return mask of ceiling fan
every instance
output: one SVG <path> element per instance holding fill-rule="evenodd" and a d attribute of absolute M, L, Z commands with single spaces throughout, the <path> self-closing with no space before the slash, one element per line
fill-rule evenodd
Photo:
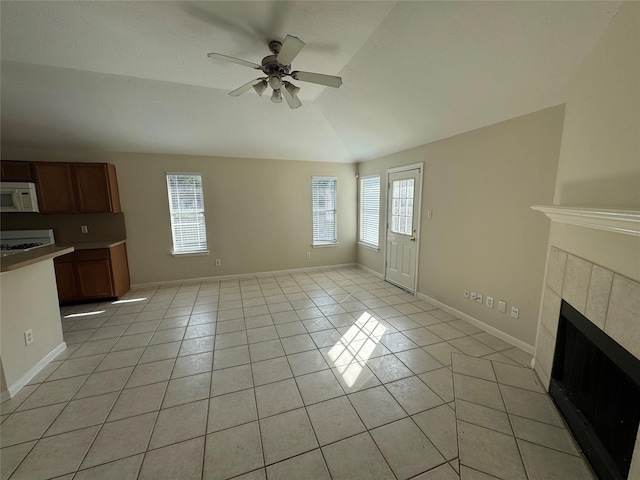
<path fill-rule="evenodd" d="M 301 71 L 291 71 L 291 63 L 306 44 L 298 38 L 288 34 L 283 42 L 273 40 L 269 44 L 269 48 L 272 53 L 262 59 L 261 65 L 233 57 L 217 53 L 209 53 L 207 57 L 249 67 L 263 72 L 266 76 L 255 79 L 230 92 L 230 96 L 239 96 L 252 88 L 261 96 L 269 85 L 273 90 L 271 100 L 275 103 L 281 103 L 283 96 L 291 109 L 299 108 L 302 104 L 297 95 L 301 88 L 282 78 L 289 76 L 296 80 L 337 88 L 343 83 L 340 77 Z"/>

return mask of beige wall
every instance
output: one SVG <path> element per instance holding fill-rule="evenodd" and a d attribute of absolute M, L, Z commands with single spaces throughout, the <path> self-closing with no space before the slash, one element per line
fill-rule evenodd
<path fill-rule="evenodd" d="M 554 203 L 562 205 L 598 206 L 602 207 L 640 209 L 640 2 L 625 2 L 592 52 L 576 73 L 569 87 Z M 640 238 L 553 223 L 548 243 L 636 280 L 640 281 Z"/>
<path fill-rule="evenodd" d="M 563 106 L 558 106 L 361 164 L 358 172 L 362 176 L 379 172 L 385 180 L 387 168 L 424 161 L 423 197 L 421 226 L 418 291 L 461 311 L 530 345 L 534 345 L 545 262 L 549 220 L 528 208 L 534 204 L 548 204 L 552 202 L 563 121 Z M 358 247 L 358 262 L 381 274 L 384 267 L 384 248 L 377 252 Z M 494 309 L 469 301 L 462 296 L 466 288 L 494 297 Z M 520 308 L 520 319 L 496 311 L 499 298 Z M 384 241 L 385 209 L 381 224 L 381 246 Z M 386 196 L 383 188 L 381 205 L 386 205 Z M 427 218 L 427 209 L 432 209 L 432 219 Z"/>
<path fill-rule="evenodd" d="M 0 273 L 1 293 L 0 318 L 0 350 L 2 354 L 2 366 L 7 387 L 15 385 L 27 372 L 63 342 L 62 328 L 59 312 L 53 260 L 47 260 L 12 271 Z M 23 334 L 27 329 L 33 329 L 34 342 L 26 347 Z"/>
<path fill-rule="evenodd" d="M 64 151 L 45 151 L 11 148 L 4 148 L 2 157 L 21 160 L 86 161 L 113 163 L 116 167 L 123 211 L 126 223 L 128 255 L 132 285 L 165 281 L 355 263 L 356 207 L 356 165 L 297 161 L 122 153 L 95 153 Z M 173 257 L 165 172 L 201 172 L 203 177 L 209 256 Z M 338 228 L 339 246 L 312 249 L 311 180 L 312 175 L 335 176 L 338 180 Z M 215 267 L 215 258 L 221 259 L 222 266 Z M 311 252 L 311 259 L 306 259 L 306 252 Z"/>

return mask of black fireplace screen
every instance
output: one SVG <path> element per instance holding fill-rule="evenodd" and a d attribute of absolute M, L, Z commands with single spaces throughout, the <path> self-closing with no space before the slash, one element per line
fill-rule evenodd
<path fill-rule="evenodd" d="M 627 480 L 640 420 L 640 361 L 632 355 L 576 310 L 563 300 L 561 310 L 550 389 L 550 393 L 595 472 L 601 480 Z"/>

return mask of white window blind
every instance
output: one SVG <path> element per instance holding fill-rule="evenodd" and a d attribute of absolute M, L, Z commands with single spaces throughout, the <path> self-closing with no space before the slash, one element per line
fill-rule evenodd
<path fill-rule="evenodd" d="M 377 248 L 379 243 L 380 181 L 380 175 L 362 177 L 360 185 L 360 242 Z"/>
<path fill-rule="evenodd" d="M 166 173 L 167 180 L 174 253 L 190 253 L 206 251 L 207 246 L 202 182 L 201 173 Z"/>
<path fill-rule="evenodd" d="M 313 216 L 313 245 L 324 245 L 337 243 L 337 237 L 336 218 L 337 210 L 336 205 L 337 179 L 332 177 L 312 177 L 312 194 Z"/>

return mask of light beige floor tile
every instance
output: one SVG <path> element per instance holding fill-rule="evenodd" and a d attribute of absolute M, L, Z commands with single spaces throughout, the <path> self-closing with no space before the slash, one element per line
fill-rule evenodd
<path fill-rule="evenodd" d="M 28 385 L 40 384 L 45 381 L 64 361 L 53 361 L 48 364 L 26 384 Z"/>
<path fill-rule="evenodd" d="M 556 478 L 564 480 L 595 480 L 583 459 L 524 441 L 518 439 L 518 444 L 530 480 L 547 480 L 552 478 Z"/>
<path fill-rule="evenodd" d="M 180 357 L 176 360 L 171 377 L 174 378 L 198 374 L 212 371 L 213 359 L 213 352 L 206 352 L 204 353 Z"/>
<path fill-rule="evenodd" d="M 500 389 L 503 395 L 506 407 L 506 411 L 510 414 L 527 418 L 559 427 L 563 427 L 563 423 L 554 406 L 552 401 L 548 395 L 518 388 L 501 385 Z"/>
<path fill-rule="evenodd" d="M 79 471 L 75 476 L 73 480 L 137 480 L 139 471 L 144 457 L 143 453 L 138 455 L 129 457 L 102 465 Z"/>
<path fill-rule="evenodd" d="M 451 365 L 451 354 L 455 352 L 456 353 L 464 353 L 449 343 L 447 342 L 442 342 L 429 345 L 422 347 L 424 350 L 435 358 L 441 363 L 446 366 Z"/>
<path fill-rule="evenodd" d="M 529 390 L 535 391 L 539 393 L 544 393 L 545 390 L 536 374 L 532 369 L 524 367 L 518 367 L 497 362 L 494 365 L 494 369 L 499 383 Z"/>
<path fill-rule="evenodd" d="M 210 396 L 217 396 L 252 387 L 253 383 L 251 368 L 249 364 L 213 371 L 211 375 L 211 385 Z"/>
<path fill-rule="evenodd" d="M 310 421 L 304 408 L 301 408 L 270 417 L 260 420 L 260 430 L 266 465 L 271 464 L 316 448 L 318 446 Z M 287 435 L 282 435 L 283 430 L 287 432 Z"/>
<path fill-rule="evenodd" d="M 185 480 L 200 480 L 202 476 L 204 449 L 204 445 L 205 441 L 204 436 L 190 440 L 147 452 L 139 474 L 138 480 L 172 480 L 176 479 Z"/>
<path fill-rule="evenodd" d="M 310 336 L 317 348 L 332 347 L 338 343 L 342 339 L 342 334 L 333 328 L 332 330 L 324 330 L 311 333 Z"/>
<path fill-rule="evenodd" d="M 508 357 L 517 362 L 521 365 L 526 367 L 530 367 L 532 356 L 531 354 L 527 353 L 520 349 L 516 347 L 511 348 L 500 352 Z"/>
<path fill-rule="evenodd" d="M 448 341 L 458 338 L 466 336 L 466 334 L 458 329 L 445 323 L 440 323 L 438 324 L 432 325 L 425 328 L 432 333 L 443 340 Z"/>
<path fill-rule="evenodd" d="M 415 422 L 447 461 L 449 461 L 458 457 L 458 450 L 456 426 L 456 414 L 448 405 L 443 405 L 413 416 Z"/>
<path fill-rule="evenodd" d="M 122 390 L 133 370 L 132 366 L 123 368 L 96 373 L 91 374 L 75 396 L 75 399 L 87 397 Z"/>
<path fill-rule="evenodd" d="M 500 351 L 509 349 L 514 346 L 497 337 L 487 332 L 482 332 L 472 335 L 472 339 L 473 338 L 483 343 L 491 348 L 496 351 Z"/>
<path fill-rule="evenodd" d="M 215 340 L 215 349 L 219 350 L 248 344 L 248 339 L 246 331 L 243 330 L 226 333 L 220 333 L 224 329 L 219 329 L 218 335 Z"/>
<path fill-rule="evenodd" d="M 166 409 L 161 410 L 158 417 L 148 449 L 154 449 L 200 436 L 203 436 L 206 432 L 206 427 L 208 408 L 208 400 L 202 400 L 195 402 L 189 403 Z"/>
<path fill-rule="evenodd" d="M 191 355 L 201 353 L 212 351 L 214 348 L 215 336 L 205 336 L 207 337 L 202 337 L 187 339 L 183 340 L 179 353 L 179 356 Z"/>
<path fill-rule="evenodd" d="M 105 354 L 99 354 L 101 355 L 96 355 L 79 358 L 74 358 L 66 360 L 47 378 L 47 381 L 59 380 L 66 378 L 88 374 L 92 373 L 105 356 Z"/>
<path fill-rule="evenodd" d="M 344 395 L 344 392 L 331 370 L 325 370 L 297 377 L 295 379 L 305 405 L 308 405 Z"/>
<path fill-rule="evenodd" d="M 182 317 L 164 318 L 161 322 L 158 327 L 157 333 L 161 330 L 186 327 L 189 324 L 190 318 L 189 316 L 180 316 Z"/>
<path fill-rule="evenodd" d="M 186 329 L 185 327 L 174 328 L 166 329 L 159 329 L 162 325 L 161 323 L 158 328 L 159 328 L 154 334 L 149 343 L 149 345 L 154 345 L 179 341 L 183 339 Z"/>
<path fill-rule="evenodd" d="M 294 376 L 304 375 L 329 368 L 322 355 L 318 350 L 311 350 L 313 351 L 303 352 L 291 355 L 287 357 L 290 366 Z"/>
<path fill-rule="evenodd" d="M 316 349 L 316 344 L 312 339 L 311 335 L 305 333 L 300 335 L 291 336 L 280 339 L 284 350 L 287 355 L 293 354 L 297 353 Z M 321 333 L 320 331 L 315 333 Z"/>
<path fill-rule="evenodd" d="M 458 421 L 458 434 L 461 463 L 470 467 L 496 476 L 505 480 L 527 480 L 515 439 L 511 436 L 481 427 Z"/>
<path fill-rule="evenodd" d="M 419 378 L 437 394 L 444 402 L 450 402 L 454 400 L 453 385 L 453 373 L 448 367 L 439 369 L 424 373 L 419 375 Z"/>
<path fill-rule="evenodd" d="M 438 396 L 416 376 L 412 376 L 407 378 L 386 384 L 388 390 L 399 404 L 411 415 L 437 406 L 443 404 L 442 399 Z"/>
<path fill-rule="evenodd" d="M 173 342 L 171 343 L 167 343 L 149 346 L 146 349 L 139 362 L 140 363 L 149 363 L 169 359 L 176 358 L 180 349 L 181 342 Z"/>
<path fill-rule="evenodd" d="M 208 398 L 211 386 L 211 375 L 208 373 L 201 374 L 173 379 L 169 382 L 164 399 L 162 404 L 162 408 L 168 408 L 174 406 Z"/>
<path fill-rule="evenodd" d="M 429 440 L 411 419 L 407 418 L 375 429 L 369 432 L 398 479 L 407 479 L 443 463 L 444 459 Z"/>
<path fill-rule="evenodd" d="M 422 349 L 412 349 L 403 351 L 396 354 L 396 357 L 402 361 L 414 374 L 419 374 L 440 368 L 442 368 L 442 364 Z"/>
<path fill-rule="evenodd" d="M 120 420 L 121 419 L 159 410 L 161 405 L 168 382 L 162 382 L 143 386 L 126 389 L 122 391 L 112 410 L 108 417 L 108 421 Z"/>
<path fill-rule="evenodd" d="M 135 348 L 146 347 L 152 337 L 153 333 L 140 333 L 142 334 L 130 335 L 120 337 L 113 347 L 111 351 L 116 351 L 130 349 Z"/>
<path fill-rule="evenodd" d="M 250 362 L 249 351 L 246 345 L 236 347 L 228 348 L 221 350 L 216 350 L 214 353 L 213 369 L 215 370 L 225 368 L 246 364 Z"/>
<path fill-rule="evenodd" d="M 384 334 L 381 339 L 381 343 L 388 348 L 391 352 L 395 353 L 407 350 L 414 349 L 419 346 L 402 333 L 398 332 L 394 333 Z"/>
<path fill-rule="evenodd" d="M 489 360 L 480 359 L 475 357 L 453 353 L 452 356 L 452 368 L 454 373 L 456 373 L 483 379 L 494 382 L 496 381 L 496 376 L 495 376 L 492 364 Z"/>
<path fill-rule="evenodd" d="M 360 361 L 353 361 L 346 365 L 342 365 L 331 369 L 341 386 L 346 393 L 351 393 L 380 385 L 380 382 L 370 369 Z"/>
<path fill-rule="evenodd" d="M 477 404 L 471 403 L 459 399 L 455 401 L 456 409 L 456 417 L 460 420 L 500 432 L 509 435 L 513 435 L 511 425 L 508 417 L 505 412 L 482 406 Z"/>
<path fill-rule="evenodd" d="M 285 355 L 282 345 L 279 339 L 277 340 L 273 340 L 250 344 L 249 347 L 250 358 L 252 362 L 257 362 L 283 356 Z"/>
<path fill-rule="evenodd" d="M 206 443 L 203 478 L 210 480 L 222 480 L 246 473 L 264 466 L 260 434 L 257 421 L 207 435 Z"/>
<path fill-rule="evenodd" d="M 482 343 L 476 340 L 471 337 L 465 336 L 465 337 L 449 340 L 449 343 L 467 355 L 478 357 L 494 353 L 493 349 Z"/>
<path fill-rule="evenodd" d="M 268 476 L 269 480 L 284 480 L 301 479 L 330 480 L 330 478 L 324 459 L 320 450 L 318 449 L 272 465 L 267 468 Z"/>
<path fill-rule="evenodd" d="M 251 329 L 269 326 L 274 326 L 273 321 L 270 315 L 268 314 L 246 317 L 245 322 L 247 329 Z"/>
<path fill-rule="evenodd" d="M 207 323 L 203 324 L 192 325 L 188 326 L 185 333 L 184 339 L 190 339 L 215 335 L 216 331 L 216 323 Z"/>
<path fill-rule="evenodd" d="M 87 375 L 48 382 L 40 384 L 35 390 L 17 409 L 18 411 L 40 407 L 68 401 L 73 397 L 87 379 Z"/>
<path fill-rule="evenodd" d="M 382 480 L 392 480 L 396 478 L 368 433 L 364 433 L 321 448 L 333 480 L 369 480 L 373 479 Z"/>
<path fill-rule="evenodd" d="M 504 407 L 501 394 L 497 383 L 468 376 L 454 373 L 454 378 L 455 398 L 485 406 L 499 410 L 504 410 Z"/>
<path fill-rule="evenodd" d="M 207 433 L 214 432 L 246 423 L 256 421 L 258 417 L 254 389 L 248 389 L 215 397 L 210 400 Z"/>
<path fill-rule="evenodd" d="M 543 423 L 512 415 L 510 417 L 514 432 L 517 438 L 549 448 L 573 455 L 578 456 L 579 452 L 571 435 L 566 428 L 560 428 Z"/>
<path fill-rule="evenodd" d="M 293 376 L 287 360 L 285 357 L 279 357 L 273 359 L 252 363 L 252 367 L 254 383 L 257 386 L 266 384 L 290 378 Z"/>
<path fill-rule="evenodd" d="M 50 437 L 41 440 L 36 444 L 11 477 L 12 480 L 42 480 L 74 472 L 79 466 L 85 454 L 89 448 L 100 427 L 95 426 Z"/>
<path fill-rule="evenodd" d="M 169 380 L 176 360 L 172 359 L 165 360 L 137 365 L 131 375 L 126 385 L 126 388 L 136 387 Z"/>
<path fill-rule="evenodd" d="M 32 409 L 22 412 L 15 412 L 8 417 L 2 424 L 0 431 L 0 439 L 2 448 L 31 440 L 35 440 L 42 436 L 66 405 L 63 403 L 53 405 Z"/>
<path fill-rule="evenodd" d="M 444 464 L 420 475 L 414 478 L 414 480 L 460 480 L 460 477 L 456 471 L 448 464 Z"/>
<path fill-rule="evenodd" d="M 381 382 L 386 383 L 411 376 L 414 374 L 394 355 L 388 355 L 367 360 L 366 364 Z"/>
<path fill-rule="evenodd" d="M 140 453 L 146 450 L 156 418 L 157 413 L 153 412 L 142 415 L 104 424 L 101 430 L 86 456 L 82 464 L 82 468 L 87 468 Z"/>
<path fill-rule="evenodd" d="M 400 406 L 384 387 L 380 386 L 350 394 L 348 397 L 367 428 L 369 429 L 389 423 L 407 416 L 406 412 Z"/>
<path fill-rule="evenodd" d="M 275 327 L 271 325 L 267 326 L 259 327 L 247 330 L 247 335 L 248 343 L 252 344 L 254 343 L 261 342 L 278 339 L 278 333 Z"/>
<path fill-rule="evenodd" d="M 136 349 L 126 350 L 116 352 L 108 353 L 95 370 L 97 372 L 116 369 L 136 365 L 144 352 L 144 348 L 140 348 Z"/>
<path fill-rule="evenodd" d="M 460 469 L 461 480 L 495 480 L 499 478 L 497 477 L 486 474 L 462 465 Z"/>
<path fill-rule="evenodd" d="M 319 443 L 322 446 L 364 432 L 366 429 L 346 396 L 336 398 L 307 407 L 307 411 Z"/>
<path fill-rule="evenodd" d="M 128 326 L 124 335 L 130 335 L 151 332 L 155 332 L 160 323 L 160 320 L 138 321 L 140 319 L 136 319 L 133 323 Z"/>
<path fill-rule="evenodd" d="M 304 406 L 303 405 L 296 383 L 292 378 L 285 380 L 256 387 L 255 392 L 257 406 L 259 417 L 263 418 L 290 410 L 297 408 Z"/>
<path fill-rule="evenodd" d="M 1 460 L 0 465 L 0 480 L 7 480 L 26 456 L 35 444 L 35 441 L 31 441 L 7 447 L 0 448 L 0 456 Z"/>
<path fill-rule="evenodd" d="M 102 424 L 107 417 L 119 394 L 116 391 L 111 393 L 90 397 L 69 402 L 47 431 L 46 436 L 54 435 L 91 426 Z"/>

